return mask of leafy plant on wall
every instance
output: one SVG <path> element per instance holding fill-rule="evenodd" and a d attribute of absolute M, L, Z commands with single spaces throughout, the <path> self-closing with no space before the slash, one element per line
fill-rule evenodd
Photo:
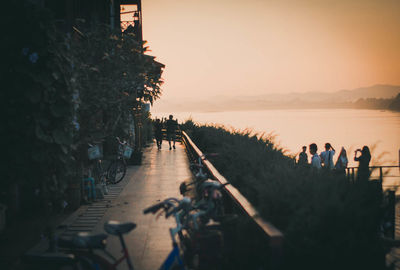
<path fill-rule="evenodd" d="M 73 110 L 72 89 L 70 81 L 71 73 L 71 61 L 68 56 L 68 52 L 62 41 L 62 37 L 58 34 L 51 21 L 51 15 L 45 11 L 34 6 L 24 6 L 12 3 L 12 10 L 17 10 L 23 20 L 14 20 L 13 13 L 6 13 L 1 17 L 6 23 L 2 23 L 3 35 L 2 49 L 3 55 L 1 72 L 2 76 L 1 106 L 4 119 L 2 131 L 3 155 L 6 159 L 3 164 L 5 169 L 1 178 L 4 184 L 4 191 L 9 187 L 17 187 L 3 196 L 3 200 L 19 197 L 23 201 L 41 202 L 46 209 L 61 207 L 63 194 L 74 168 L 73 149 L 73 142 L 74 128 L 72 123 L 73 117 Z M 29 208 L 36 205 L 28 203 L 21 205 Z M 12 21 L 13 25 L 8 24 Z"/>
<path fill-rule="evenodd" d="M 10 207 L 30 209 L 45 209 L 49 211 L 65 206 L 65 191 L 70 183 L 81 183 L 81 162 L 86 158 L 87 142 L 95 138 L 103 138 L 117 135 L 126 131 L 135 108 L 143 101 L 152 102 L 160 97 L 162 65 L 156 63 L 152 57 L 143 55 L 141 48 L 132 34 L 113 33 L 105 25 L 83 32 L 77 30 L 69 35 L 59 31 L 55 27 L 50 13 L 33 5 L 25 4 L 7 3 L 7 9 L 17 12 L 25 20 L 15 20 L 13 12 L 7 13 L 1 17 L 4 41 L 0 45 L 4 53 L 1 67 L 1 76 L 3 88 L 0 94 L 3 122 L 1 132 L 3 156 L 6 157 L 2 174 L 3 191 L 0 195 L 0 201 L 6 202 Z"/>

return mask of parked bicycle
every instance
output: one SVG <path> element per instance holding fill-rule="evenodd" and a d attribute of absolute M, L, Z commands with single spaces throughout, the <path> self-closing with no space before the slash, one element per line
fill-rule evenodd
<path fill-rule="evenodd" d="M 126 141 L 121 141 L 119 137 L 116 137 L 118 144 L 118 149 L 116 159 L 113 160 L 110 164 L 107 170 L 107 178 L 108 182 L 112 184 L 116 184 L 123 180 L 126 174 L 127 169 L 126 160 L 130 158 L 132 154 L 133 150 L 127 143 Z"/>
<path fill-rule="evenodd" d="M 174 198 L 170 198 L 144 209 L 144 214 L 157 214 L 164 213 L 166 218 L 173 216 L 177 225 L 169 230 L 172 243 L 172 249 L 162 264 L 160 269 L 167 270 L 178 269 L 182 270 L 189 269 L 220 269 L 223 253 L 223 236 L 217 224 L 208 222 L 209 211 L 202 210 L 193 204 L 189 198 L 184 198 L 181 200 Z M 127 247 L 124 240 L 124 235 L 133 230 L 137 226 L 133 223 L 129 222 L 125 223 L 121 223 L 117 221 L 109 221 L 104 224 L 104 229 L 107 234 L 101 234 L 79 233 L 73 236 L 63 236 L 49 241 L 53 243 L 54 248 L 49 252 L 42 254 L 26 254 L 23 261 L 29 265 L 26 269 L 97 269 L 101 269 L 116 270 L 119 265 L 125 261 L 129 270 L 134 270 L 134 263 L 131 261 Z M 106 249 L 106 240 L 109 235 L 113 235 L 119 238 L 122 249 L 122 257 L 116 258 L 109 253 Z"/>
<path fill-rule="evenodd" d="M 181 195 L 185 195 L 186 192 L 190 190 L 189 187 L 191 186 L 195 186 L 196 188 L 202 183 L 208 179 L 209 179 L 209 176 L 206 170 L 206 168 L 203 162 L 205 160 L 209 157 L 214 157 L 219 155 L 216 153 L 207 153 L 209 154 L 204 154 L 198 157 L 197 162 L 192 163 L 190 164 L 190 168 L 192 172 L 195 177 L 195 181 L 192 182 L 187 184 L 186 182 L 182 182 L 180 185 L 180 191 Z"/>
<path fill-rule="evenodd" d="M 134 270 L 123 235 L 128 233 L 136 227 L 136 224 L 129 222 L 122 223 L 117 221 L 109 221 L 104 224 L 104 230 L 108 233 L 92 234 L 84 232 L 80 232 L 73 236 L 63 236 L 59 238 L 48 240 L 56 242 L 52 251 L 44 253 L 28 253 L 24 255 L 23 260 L 27 269 L 52 269 L 101 270 L 116 270 L 118 266 L 125 260 L 129 270 Z M 119 238 L 122 249 L 122 257 L 116 258 L 106 250 L 106 245 L 107 234 L 117 236 Z"/>
<path fill-rule="evenodd" d="M 95 198 L 99 196 L 96 193 L 96 185 L 100 186 L 97 190 L 100 190 L 104 194 L 108 194 L 107 183 L 107 172 L 103 168 L 102 154 L 100 148 L 98 144 L 89 144 L 88 152 L 88 156 L 90 163 L 90 167 L 89 165 L 88 173 L 85 179 L 88 196 L 88 198 L 97 199 Z"/>
<path fill-rule="evenodd" d="M 144 210 L 145 214 L 151 213 L 156 215 L 160 209 L 165 213 L 165 217 L 174 216 L 177 226 L 170 229 L 170 235 L 173 242 L 173 248 L 168 257 L 165 261 L 160 269 L 221 269 L 223 253 L 223 234 L 216 223 L 209 223 L 209 212 L 201 210 L 193 204 L 189 198 L 185 198 L 181 200 L 174 198 L 169 198 Z M 177 235 L 180 243 L 175 239 Z"/>

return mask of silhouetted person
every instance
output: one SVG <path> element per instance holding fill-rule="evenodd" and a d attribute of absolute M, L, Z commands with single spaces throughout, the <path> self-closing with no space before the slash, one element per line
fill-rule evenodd
<path fill-rule="evenodd" d="M 176 133 L 175 135 L 176 131 L 178 125 L 176 120 L 173 120 L 173 115 L 169 115 L 169 119 L 167 120 L 166 121 L 166 125 L 167 137 L 169 144 L 169 148 L 171 151 L 171 140 L 173 140 L 173 147 L 175 150 Z"/>
<path fill-rule="evenodd" d="M 331 145 L 330 143 L 326 143 L 325 146 L 325 151 L 321 152 L 320 156 L 321 158 L 321 163 L 325 164 L 324 165 L 324 168 L 331 169 L 335 168 L 334 167 L 333 157 L 335 154 L 335 150 Z"/>
<path fill-rule="evenodd" d="M 311 156 L 311 167 L 317 169 L 321 169 L 321 161 L 320 157 L 317 153 L 317 145 L 314 143 L 313 143 L 309 145 L 309 149 Z"/>
<path fill-rule="evenodd" d="M 302 151 L 299 155 L 298 161 L 298 165 L 302 166 L 306 166 L 308 163 L 308 157 L 306 151 L 307 147 L 305 146 L 302 147 Z"/>
<path fill-rule="evenodd" d="M 156 120 L 154 124 L 154 133 L 158 149 L 161 149 L 162 141 L 162 131 L 163 123 L 159 120 L 161 119 L 156 119 Z"/>
<path fill-rule="evenodd" d="M 370 173 L 369 169 L 369 165 L 371 158 L 370 150 L 369 150 L 368 146 L 364 146 L 362 149 L 358 149 L 355 151 L 355 155 L 354 160 L 359 162 L 357 178 L 357 180 L 368 180 Z M 361 155 L 357 157 L 357 152 L 361 152 Z"/>
<path fill-rule="evenodd" d="M 346 169 L 348 165 L 348 162 L 347 153 L 344 147 L 342 147 L 337 160 L 335 166 L 336 171 L 341 173 L 344 174 L 346 173 Z"/>

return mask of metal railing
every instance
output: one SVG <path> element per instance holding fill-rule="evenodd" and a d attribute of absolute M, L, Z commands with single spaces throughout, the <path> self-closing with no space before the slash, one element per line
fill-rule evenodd
<path fill-rule="evenodd" d="M 388 169 L 392 171 L 393 169 L 398 168 L 400 171 L 400 166 L 392 165 L 394 166 L 369 166 L 369 173 L 370 171 L 371 176 L 370 179 L 378 180 L 382 183 L 385 178 L 392 177 L 398 177 L 400 180 L 400 175 L 394 176 L 396 175 L 389 175 L 388 172 L 384 172 L 384 169 Z M 346 175 L 348 179 L 352 182 L 356 182 L 356 172 L 358 172 L 358 167 L 349 167 L 347 168 L 346 169 Z M 378 171 L 378 175 L 372 174 L 371 173 L 376 172 L 374 171 Z"/>
<path fill-rule="evenodd" d="M 283 251 L 284 237 L 283 233 L 272 224 L 264 220 L 250 202 L 232 185 L 226 185 L 224 188 L 224 192 L 231 201 L 236 209 L 251 220 L 253 225 L 258 232 L 259 236 L 265 239 L 268 244 L 268 251 L 270 258 L 269 269 L 279 269 L 283 258 Z M 184 131 L 182 131 L 182 142 L 185 144 L 188 154 L 192 160 L 196 160 L 204 154 L 201 151 Z M 228 183 L 225 177 L 220 174 L 210 161 L 204 159 L 203 164 L 211 176 L 222 184 Z"/>

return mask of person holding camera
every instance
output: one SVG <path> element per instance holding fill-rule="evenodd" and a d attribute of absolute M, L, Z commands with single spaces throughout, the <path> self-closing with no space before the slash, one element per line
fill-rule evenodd
<path fill-rule="evenodd" d="M 334 169 L 334 166 L 333 157 L 335 154 L 335 150 L 331 145 L 330 143 L 326 143 L 325 146 L 325 151 L 321 152 L 320 157 L 321 157 L 321 161 L 324 165 L 324 168 L 330 169 Z"/>
<path fill-rule="evenodd" d="M 371 158 L 371 156 L 370 151 L 368 146 L 365 146 L 361 149 L 357 149 L 355 152 L 354 161 L 358 161 L 359 163 L 358 169 L 357 180 L 368 180 L 370 173 L 369 169 L 369 165 Z M 361 154 L 361 155 L 357 157 L 358 152 L 362 153 Z"/>

